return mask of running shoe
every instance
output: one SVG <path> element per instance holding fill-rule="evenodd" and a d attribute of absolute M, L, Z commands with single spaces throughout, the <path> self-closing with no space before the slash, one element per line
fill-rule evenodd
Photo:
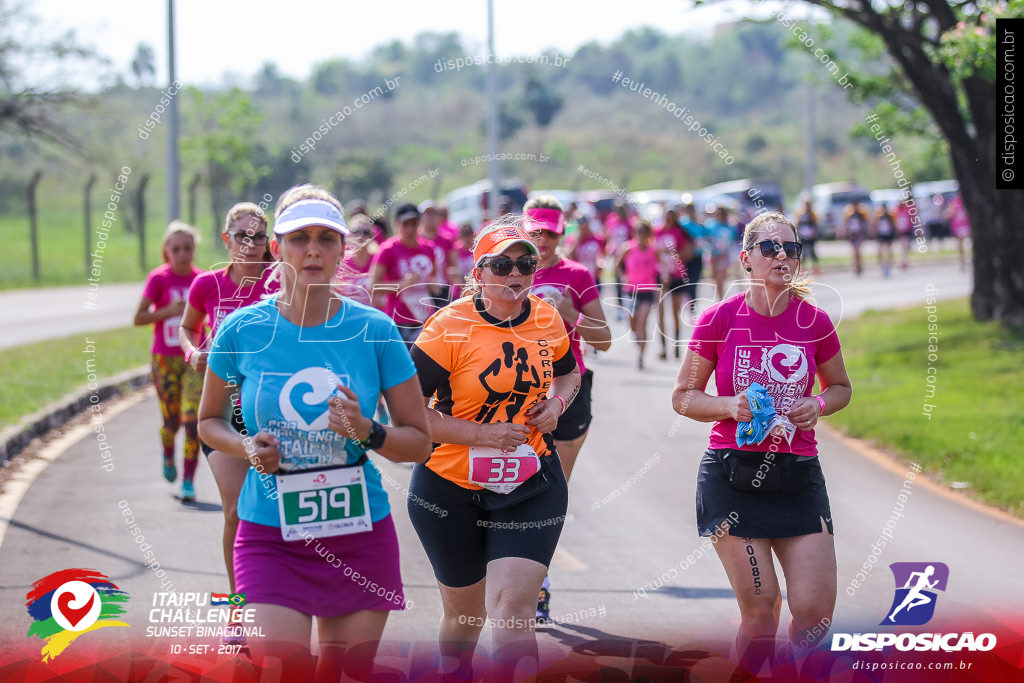
<path fill-rule="evenodd" d="M 175 464 L 173 459 L 167 459 L 165 458 L 163 462 L 163 476 L 167 481 L 172 483 L 176 480 L 177 472 Z"/>
<path fill-rule="evenodd" d="M 192 481 L 188 480 L 184 480 L 182 483 L 180 502 L 194 502 L 196 499 L 195 489 Z"/>
<path fill-rule="evenodd" d="M 667 361 L 668 359 L 667 351 L 663 349 L 659 354 L 658 358 L 662 361 Z"/>
<path fill-rule="evenodd" d="M 548 624 L 553 622 L 550 616 L 550 599 L 551 595 L 549 579 L 546 575 L 539 593 L 535 619 L 538 624 Z"/>

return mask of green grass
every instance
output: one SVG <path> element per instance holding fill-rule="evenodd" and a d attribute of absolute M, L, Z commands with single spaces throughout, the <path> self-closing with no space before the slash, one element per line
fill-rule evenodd
<path fill-rule="evenodd" d="M 84 284 L 87 279 L 84 219 L 79 209 L 53 205 L 41 206 L 38 226 L 39 256 L 41 276 L 38 282 L 33 279 L 29 223 L 26 216 L 0 216 L 0 234 L 5 235 L 5 253 L 4 266 L 0 271 L 0 290 L 27 287 Z M 147 220 L 145 269 L 140 266 L 138 234 L 127 234 L 121 221 L 113 224 L 103 254 L 101 282 L 128 282 L 141 281 L 148 271 L 162 263 L 160 241 L 166 225 L 153 220 Z M 201 229 L 200 245 L 195 258 L 196 265 L 204 268 L 225 259 L 227 253 L 220 241 L 214 239 L 208 226 Z M 102 222 L 102 210 L 93 209 L 92 249 L 98 248 L 95 228 Z"/>
<path fill-rule="evenodd" d="M 827 419 L 853 437 L 867 439 L 934 473 L 945 483 L 966 482 L 972 496 L 1024 516 L 1024 462 L 1017 452 L 1024 442 L 1024 416 L 1020 398 L 1024 375 L 1024 334 L 1012 332 L 995 323 L 978 323 L 971 318 L 966 299 L 940 301 L 936 307 L 938 338 L 934 398 L 926 400 L 928 357 L 929 313 L 922 307 L 897 311 L 869 312 L 842 325 L 839 331 L 854 392 L 850 407 Z M 922 414 L 925 402 L 934 406 L 930 419 Z"/>
<path fill-rule="evenodd" d="M 95 358 L 94 371 L 99 378 L 109 377 L 129 369 L 149 364 L 152 327 L 142 327 L 131 327 L 96 333 L 89 333 L 10 348 L 0 354 L 0 377 L 4 377 L 4 391 L 0 393 L 0 429 L 16 423 L 20 418 L 42 408 L 65 395 L 87 387 L 87 359 Z M 87 337 L 93 342 L 95 353 L 85 353 Z"/>

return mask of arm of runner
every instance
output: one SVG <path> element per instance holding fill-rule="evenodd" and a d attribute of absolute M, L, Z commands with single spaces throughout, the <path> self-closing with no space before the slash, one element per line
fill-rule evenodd
<path fill-rule="evenodd" d="M 202 331 L 205 318 L 205 313 L 195 308 L 187 302 L 179 329 L 179 338 L 182 350 L 192 366 L 197 372 L 204 373 L 207 364 L 206 360 L 207 352 L 200 350 L 198 345 L 202 335 Z"/>
<path fill-rule="evenodd" d="M 175 299 L 165 306 L 157 309 L 149 310 L 155 303 L 147 297 L 143 297 L 140 302 L 133 320 L 133 325 L 140 326 L 151 324 L 182 313 L 185 308 L 185 302 L 181 299 Z"/>
<path fill-rule="evenodd" d="M 198 427 L 200 438 L 209 446 L 216 450 L 236 458 L 248 460 L 252 465 L 260 464 L 266 472 L 273 473 L 278 470 L 281 457 L 278 447 L 277 437 L 263 430 L 252 437 L 240 435 L 230 424 L 230 417 L 234 408 L 234 397 L 238 390 L 237 384 L 226 382 L 207 367 L 198 414 Z"/>
<path fill-rule="evenodd" d="M 431 434 L 428 424 L 428 416 L 420 401 L 420 385 L 418 377 L 414 375 L 407 380 L 382 392 L 391 417 L 391 425 L 386 427 L 387 436 L 383 446 L 375 452 L 394 462 L 425 462 L 431 451 Z"/>
<path fill-rule="evenodd" d="M 482 446 L 511 451 L 528 440 L 530 428 L 526 426 L 509 422 L 480 423 L 450 416 L 429 407 L 430 397 L 426 397 L 425 401 L 427 418 L 431 437 L 435 442 L 471 446 Z"/>
<path fill-rule="evenodd" d="M 733 396 L 712 396 L 706 393 L 705 389 L 715 367 L 713 362 L 690 349 L 687 349 L 678 374 L 672 396 L 672 406 L 676 413 L 701 422 L 712 422 L 731 418 L 740 421 L 748 421 L 753 418 L 745 391 Z"/>
<path fill-rule="evenodd" d="M 553 379 L 550 396 L 535 405 L 525 412 L 528 417 L 527 424 L 533 427 L 542 433 L 549 433 L 556 428 L 560 417 L 566 407 L 571 404 L 579 389 L 581 376 L 573 358 L 573 370 L 567 374 L 557 376 Z M 554 397 L 560 396 L 562 400 Z M 571 351 L 567 354 L 571 357 Z"/>
<path fill-rule="evenodd" d="M 590 344 L 600 351 L 607 351 L 611 346 L 612 340 L 611 333 L 599 297 L 583 304 L 581 312 L 583 316 L 576 328 L 582 340 Z"/>
<path fill-rule="evenodd" d="M 820 395 L 825 403 L 824 411 L 815 396 L 799 398 L 785 415 L 800 430 L 807 431 L 814 428 L 820 416 L 836 413 L 848 405 L 852 396 L 852 389 L 843 358 L 840 350 L 829 360 L 818 366 L 817 372 L 820 384 L 824 388 Z"/>
<path fill-rule="evenodd" d="M 383 309 L 385 305 L 388 292 L 397 291 L 397 282 L 391 282 L 386 279 L 386 269 L 384 265 L 375 261 L 370 270 L 370 276 L 368 286 L 371 299 L 371 304 L 378 309 Z"/>

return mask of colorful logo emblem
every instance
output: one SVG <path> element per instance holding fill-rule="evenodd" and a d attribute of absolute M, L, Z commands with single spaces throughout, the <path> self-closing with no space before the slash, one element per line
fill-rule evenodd
<path fill-rule="evenodd" d="M 113 618 L 125 613 L 125 604 L 130 596 L 120 589 L 103 574 L 95 570 L 74 568 L 56 572 L 36 581 L 26 599 L 27 612 L 34 620 L 27 634 L 28 638 L 34 636 L 46 641 L 41 651 L 43 661 L 52 660 L 63 652 L 75 639 L 84 634 L 105 627 L 114 626 L 129 627 L 126 623 Z"/>
<path fill-rule="evenodd" d="M 895 581 L 895 595 L 888 613 L 881 625 L 923 625 L 931 619 L 934 613 L 937 597 L 936 591 L 945 591 L 949 575 L 949 570 L 946 564 L 938 562 L 899 562 L 890 565 Z"/>

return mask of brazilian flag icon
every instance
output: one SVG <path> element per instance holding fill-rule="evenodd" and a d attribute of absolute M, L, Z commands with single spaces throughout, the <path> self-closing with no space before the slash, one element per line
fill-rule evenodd
<path fill-rule="evenodd" d="M 241 606 L 245 604 L 246 600 L 246 594 L 231 594 L 229 598 L 230 603 L 235 606 Z"/>

